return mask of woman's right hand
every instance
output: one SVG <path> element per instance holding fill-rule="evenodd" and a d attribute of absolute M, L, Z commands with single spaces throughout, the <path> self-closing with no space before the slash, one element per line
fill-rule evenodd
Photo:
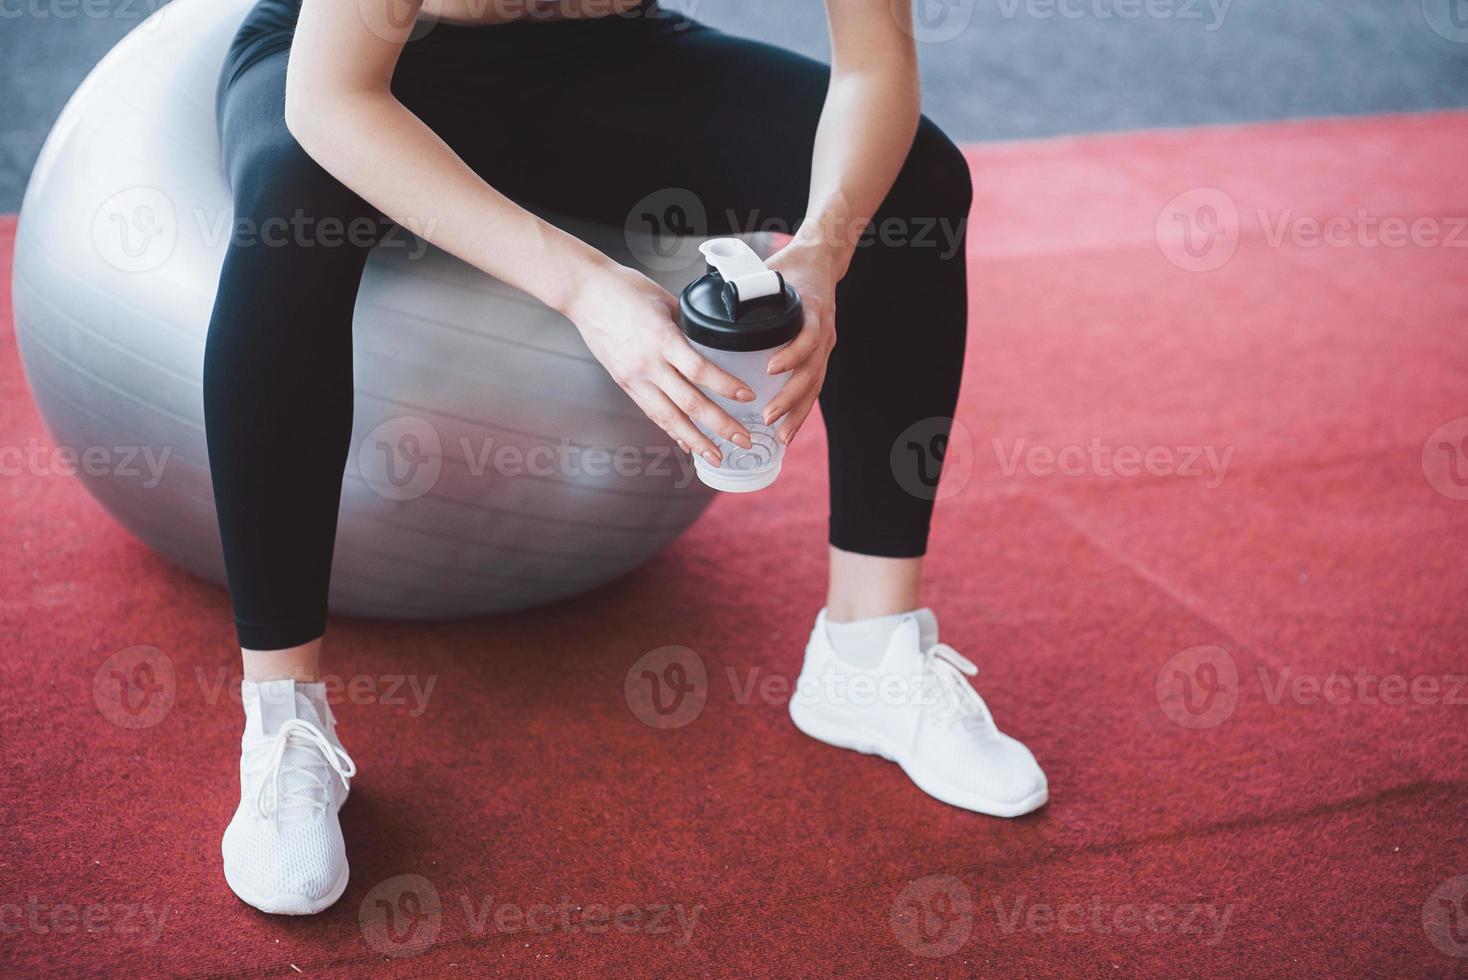
<path fill-rule="evenodd" d="M 720 408 L 697 387 L 702 386 L 734 401 L 752 402 L 756 395 L 746 384 L 711 363 L 692 348 L 676 324 L 678 300 L 647 276 L 610 260 L 587 275 L 566 313 L 577 327 L 593 355 L 650 420 L 675 439 L 685 452 L 697 452 L 715 466 L 722 458 L 717 446 L 696 427 L 694 420 L 744 449 L 751 446 L 748 430 Z"/>

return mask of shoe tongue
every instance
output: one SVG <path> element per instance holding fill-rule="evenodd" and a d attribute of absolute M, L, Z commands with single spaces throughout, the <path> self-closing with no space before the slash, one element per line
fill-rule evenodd
<path fill-rule="evenodd" d="M 934 645 L 938 640 L 938 626 L 936 616 L 930 608 L 921 608 L 905 615 L 899 623 L 888 642 L 887 657 L 898 655 L 920 655 Z"/>
<path fill-rule="evenodd" d="M 939 637 L 938 628 L 938 623 L 935 613 L 929 608 L 924 607 L 914 611 L 912 615 L 919 627 L 920 635 L 920 646 L 925 652 L 938 642 Z"/>
<path fill-rule="evenodd" d="M 242 686 L 242 699 L 246 709 L 246 733 L 251 736 L 268 737 L 277 733 L 284 722 L 291 719 L 307 721 L 325 731 L 325 721 L 315 702 L 324 700 L 324 685 L 320 682 L 312 684 L 298 683 L 289 678 L 262 682 L 243 681 Z"/>
<path fill-rule="evenodd" d="M 308 722 L 325 732 L 324 683 L 309 684 L 286 679 L 256 683 L 245 681 L 242 685 L 242 699 L 246 709 L 246 742 L 273 737 L 287 720 L 296 719 Z M 281 817 L 289 819 L 312 814 L 311 806 L 301 804 L 299 797 L 322 797 L 322 785 L 319 779 L 308 774 L 308 770 L 320 770 L 321 752 L 313 745 L 290 744 L 280 759 L 282 769 L 278 786 L 282 794 L 294 794 L 295 798 L 281 804 Z"/>

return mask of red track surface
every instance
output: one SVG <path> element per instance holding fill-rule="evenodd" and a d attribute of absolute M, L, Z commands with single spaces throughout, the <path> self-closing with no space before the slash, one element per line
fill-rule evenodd
<path fill-rule="evenodd" d="M 1003 725 L 1031 745 L 1050 775 L 1051 804 L 1010 823 L 964 813 L 922 797 L 893 765 L 817 745 L 792 729 L 779 698 L 739 697 L 751 677 L 793 678 L 822 589 L 823 440 L 807 433 L 775 490 L 721 503 L 672 550 L 627 580 L 574 603 L 494 620 L 448 624 L 335 623 L 330 670 L 386 693 L 399 675 L 433 687 L 425 710 L 361 696 L 337 706 L 346 743 L 363 769 L 343 816 L 354 877 L 340 904 L 312 920 L 269 918 L 242 906 L 223 885 L 217 839 L 236 801 L 237 671 L 225 594 L 166 565 L 110 521 L 73 478 L 44 474 L 14 452 L 47 436 L 26 392 L 6 311 L 0 346 L 0 500 L 0 671 L 0 962 L 8 971 L 250 973 L 353 975 L 372 967 L 409 975 L 477 972 L 887 974 L 1464 975 L 1468 950 L 1468 842 L 1468 655 L 1468 505 L 1442 442 L 1438 427 L 1468 414 L 1467 115 L 1453 113 L 1060 140 L 973 148 L 972 340 L 962 408 L 969 479 L 940 504 L 929 594 L 949 639 L 981 663 L 980 686 Z M 655 731 L 629 711 L 623 680 L 641 654 L 670 643 L 697 650 L 708 670 L 707 705 L 686 728 Z M 173 705 L 156 725 L 136 731 L 108 721 L 92 682 L 111 654 L 141 643 L 159 647 L 174 666 Z M 1237 253 L 1211 272 L 1178 268 L 1215 264 L 1229 238 L 1181 252 L 1163 207 L 1175 194 L 1216 187 L 1239 209 Z M 668 934 L 584 930 L 588 907 L 627 905 L 699 909 L 689 940 L 671 913 Z M 1042 450 L 1157 446 L 1155 473 L 1126 476 L 1080 461 L 1081 475 L 1050 474 Z M 1187 715 L 1171 657 L 1198 644 L 1222 647 L 1191 679 L 1223 688 Z M 1423 220 L 1448 242 L 1377 246 L 1371 219 Z M 929 910 L 927 938 L 957 950 L 936 960 L 914 953 L 914 907 Z M 1312 247 L 1305 219 L 1350 218 L 1342 240 Z M 1203 459 L 1177 474 L 1191 446 L 1232 453 L 1221 475 Z M 418 875 L 419 918 L 395 890 L 395 875 Z M 506 908 L 562 904 L 526 930 Z M 1379 677 L 1402 678 L 1405 704 L 1382 704 Z M 945 906 L 933 874 L 962 883 Z M 0 225 L 6 276 L 13 218 Z M 1333 675 L 1331 704 L 1308 686 Z"/>

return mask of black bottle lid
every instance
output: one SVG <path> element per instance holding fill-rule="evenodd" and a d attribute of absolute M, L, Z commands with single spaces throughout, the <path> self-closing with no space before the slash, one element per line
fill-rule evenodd
<path fill-rule="evenodd" d="M 766 268 L 762 259 L 743 241 L 732 237 L 707 241 L 700 247 L 708 262 L 708 272 L 685 287 L 680 298 L 680 325 L 687 338 L 708 348 L 734 352 L 758 351 L 776 348 L 796 338 L 803 324 L 803 306 L 797 291 L 778 273 Z"/>

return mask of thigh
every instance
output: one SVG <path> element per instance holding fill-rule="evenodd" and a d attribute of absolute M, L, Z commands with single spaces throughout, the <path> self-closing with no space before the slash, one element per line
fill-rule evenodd
<path fill-rule="evenodd" d="M 605 44 L 499 62 L 424 105 L 420 115 L 494 187 L 534 208 L 616 226 L 659 219 L 649 212 L 673 205 L 690 227 L 677 230 L 706 235 L 762 228 L 790 230 L 806 208 L 814 141 L 829 79 L 828 66 L 774 46 L 729 35 L 671 14 L 630 25 L 607 25 Z M 402 85 L 406 101 L 417 98 L 414 81 Z"/>

